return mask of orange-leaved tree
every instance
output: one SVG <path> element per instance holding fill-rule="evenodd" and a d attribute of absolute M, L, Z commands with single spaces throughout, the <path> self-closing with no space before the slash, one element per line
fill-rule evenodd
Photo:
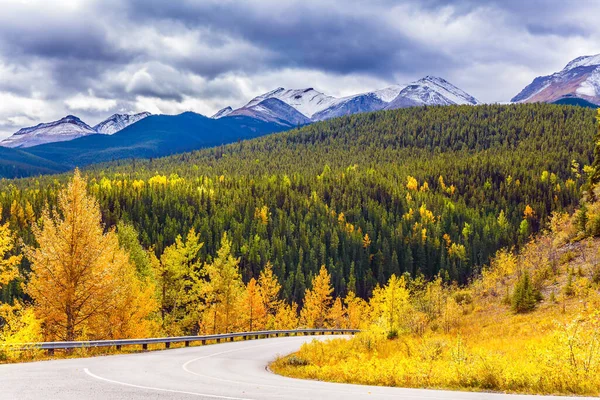
<path fill-rule="evenodd" d="M 58 208 L 52 211 L 48 207 L 43 211 L 41 225 L 33 225 L 33 231 L 38 247 L 26 247 L 26 255 L 31 263 L 31 275 L 27 290 L 34 301 L 35 314 L 43 320 L 44 337 L 49 340 L 75 340 L 82 337 L 101 338 L 148 334 L 123 325 L 135 324 L 139 321 L 126 321 L 132 316 L 129 311 L 122 313 L 131 304 L 123 304 L 132 301 L 149 304 L 153 301 L 148 291 L 140 290 L 138 295 L 147 297 L 132 299 L 130 295 L 142 284 L 136 279 L 135 270 L 129 259 L 129 255 L 119 246 L 118 239 L 113 229 L 105 233 L 98 202 L 87 193 L 87 182 L 76 169 L 73 179 L 58 195 Z M 132 314 L 140 321 L 148 317 L 149 313 L 149 309 Z"/>

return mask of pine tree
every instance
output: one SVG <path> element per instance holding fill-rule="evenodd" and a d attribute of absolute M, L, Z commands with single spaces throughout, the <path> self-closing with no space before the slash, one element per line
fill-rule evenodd
<path fill-rule="evenodd" d="M 536 298 L 534 290 L 530 280 L 530 276 L 528 271 L 525 271 L 518 280 L 513 293 L 511 301 L 512 310 L 517 313 L 523 313 L 531 311 L 535 308 L 536 304 Z"/>

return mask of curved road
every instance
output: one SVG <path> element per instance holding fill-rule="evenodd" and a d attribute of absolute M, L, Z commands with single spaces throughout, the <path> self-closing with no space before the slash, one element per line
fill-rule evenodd
<path fill-rule="evenodd" d="M 222 344 L 125 355 L 119 355 L 90 358 L 47 361 L 19 364 L 0 365 L 0 398 L 5 399 L 222 399 L 230 400 L 293 399 L 418 399 L 434 400 L 457 399 L 473 400 L 478 399 L 509 400 L 530 399 L 556 399 L 555 397 L 529 396 L 393 388 L 340 384 L 300 380 L 278 376 L 267 371 L 265 366 L 278 355 L 294 352 L 305 342 L 315 339 L 326 341 L 327 337 L 287 337 L 250 341 L 231 342 Z"/>

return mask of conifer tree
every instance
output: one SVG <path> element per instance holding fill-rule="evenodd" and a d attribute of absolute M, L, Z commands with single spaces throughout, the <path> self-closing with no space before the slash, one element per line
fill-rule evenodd
<path fill-rule="evenodd" d="M 513 293 L 511 301 L 512 309 L 515 313 L 523 313 L 531 311 L 535 308 L 536 300 L 533 285 L 532 287 L 530 276 L 528 271 L 525 271 L 518 280 Z"/>

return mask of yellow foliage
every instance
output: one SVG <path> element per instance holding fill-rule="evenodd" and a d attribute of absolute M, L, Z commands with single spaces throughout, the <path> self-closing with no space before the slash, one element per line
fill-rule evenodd
<path fill-rule="evenodd" d="M 0 319 L 3 323 L 0 327 L 0 362 L 4 359 L 11 361 L 17 360 L 20 358 L 29 357 L 37 355 L 39 351 L 32 348 L 24 352 L 18 350 L 22 344 L 39 342 L 42 341 L 42 336 L 40 322 L 35 316 L 33 309 L 30 307 L 25 307 L 17 302 L 13 307 L 7 304 L 0 303 Z M 11 345 L 19 345 L 12 348 Z"/>
<path fill-rule="evenodd" d="M 304 300 L 304 304 L 300 314 L 300 322 L 304 327 L 311 328 L 325 328 L 328 315 L 332 302 L 332 295 L 333 289 L 330 282 L 331 278 L 324 265 L 322 265 L 319 274 L 315 276 L 312 282 L 312 289 L 306 289 Z"/>
<path fill-rule="evenodd" d="M 408 190 L 413 191 L 417 191 L 418 189 L 418 182 L 415 177 L 409 176 L 407 178 L 407 184 L 406 186 Z"/>
<path fill-rule="evenodd" d="M 85 180 L 77 170 L 68 187 L 59 193 L 58 200 L 59 215 L 47 209 L 43 212 L 41 226 L 34 225 L 33 230 L 38 247 L 26 247 L 26 254 L 31 263 L 31 276 L 26 290 L 33 299 L 36 316 L 42 320 L 44 336 L 47 340 L 75 340 L 84 334 L 90 338 L 105 338 L 119 318 L 128 319 L 117 311 L 133 307 L 139 302 L 147 302 L 144 307 L 152 305 L 151 296 L 145 299 L 140 291 L 138 297 L 132 298 L 131 294 L 136 292 L 135 267 L 130 263 L 128 254 L 119 247 L 118 239 L 113 229 L 104 234 L 99 207 L 96 200 L 87 194 Z M 145 308 L 143 312 L 129 311 L 134 313 L 140 325 L 152 310 Z M 132 329 L 118 329 L 116 335 L 131 335 Z M 144 331 L 138 333 L 145 336 L 148 332 Z M 114 315 L 108 320 L 106 315 Z"/>

